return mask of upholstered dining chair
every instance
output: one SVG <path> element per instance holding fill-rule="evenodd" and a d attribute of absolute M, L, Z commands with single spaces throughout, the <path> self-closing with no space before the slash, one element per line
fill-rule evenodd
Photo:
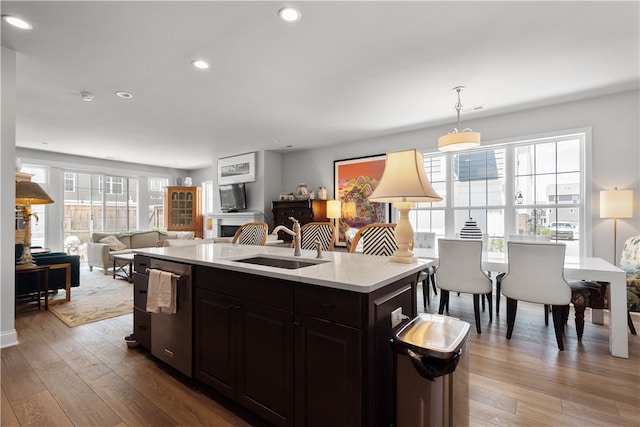
<path fill-rule="evenodd" d="M 507 238 L 506 242 L 513 241 L 535 242 L 548 243 L 550 242 L 550 236 L 546 235 L 529 235 L 513 234 L 509 234 Z M 502 280 L 506 273 L 505 272 L 501 272 L 496 275 L 496 305 L 495 309 L 496 315 L 500 315 L 500 308 L 501 288 L 501 284 Z M 548 324 L 548 312 L 545 312 L 545 323 Z"/>
<path fill-rule="evenodd" d="M 268 232 L 268 224 L 261 222 L 251 222 L 243 225 L 237 230 L 231 242 L 235 244 L 252 245 L 259 245 L 261 246 L 265 244 Z"/>
<path fill-rule="evenodd" d="M 477 334 L 481 334 L 480 319 L 480 295 L 488 295 L 488 301 L 490 320 L 492 320 L 492 281 L 482 269 L 482 240 L 458 239 L 438 239 L 439 264 L 436 272 L 437 280 L 437 285 L 440 289 L 441 293 L 440 297 L 439 314 L 443 314 L 446 307 L 448 312 L 449 295 L 450 291 L 473 294 L 474 314 Z"/>
<path fill-rule="evenodd" d="M 333 251 L 336 232 L 335 226 L 329 222 L 313 222 L 302 225 L 301 229 L 301 249 L 316 249 L 316 241 L 320 241 L 322 250 L 327 251 Z"/>
<path fill-rule="evenodd" d="M 372 223 L 364 226 L 357 231 L 349 248 L 349 253 L 354 253 L 358 251 L 361 243 L 362 253 L 365 254 L 387 256 L 391 256 L 398 248 L 394 233 L 396 224 L 382 223 Z"/>
<path fill-rule="evenodd" d="M 501 292 L 507 299 L 507 331 L 506 338 L 511 340 L 515 322 L 518 300 L 552 306 L 554 329 L 558 348 L 564 351 L 563 337 L 564 325 L 568 315 L 568 310 L 572 295 L 568 282 L 564 278 L 564 263 L 566 247 L 564 244 L 550 243 L 509 241 L 507 245 L 508 257 L 508 271 L 501 281 Z"/>

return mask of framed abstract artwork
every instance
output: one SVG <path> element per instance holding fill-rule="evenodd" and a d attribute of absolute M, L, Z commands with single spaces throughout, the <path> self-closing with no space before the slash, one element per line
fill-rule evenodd
<path fill-rule="evenodd" d="M 376 155 L 367 157 L 348 159 L 334 161 L 334 182 L 335 200 L 341 201 L 341 217 L 338 223 L 338 234 L 337 245 L 346 247 L 347 235 L 350 229 L 356 230 L 367 224 L 376 223 L 388 223 L 390 219 L 390 204 L 369 202 L 368 198 L 377 186 L 384 171 L 386 155 Z"/>

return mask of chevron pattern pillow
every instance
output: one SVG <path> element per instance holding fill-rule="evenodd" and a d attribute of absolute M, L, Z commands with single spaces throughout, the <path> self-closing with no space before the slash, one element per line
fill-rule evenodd
<path fill-rule="evenodd" d="M 385 256 L 391 256 L 398 248 L 398 246 L 394 234 L 394 228 L 390 227 L 374 227 L 369 229 L 362 235 L 363 245 L 363 253 L 367 254 Z"/>
<path fill-rule="evenodd" d="M 321 249 L 327 251 L 331 243 L 333 237 L 331 224 L 325 225 L 315 225 L 312 227 L 306 227 L 303 232 L 301 242 L 301 249 L 315 249 L 315 242 L 319 240 L 322 246 Z"/>

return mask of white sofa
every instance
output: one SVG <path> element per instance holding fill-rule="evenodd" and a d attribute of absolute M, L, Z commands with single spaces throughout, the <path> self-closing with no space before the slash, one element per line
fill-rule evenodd
<path fill-rule="evenodd" d="M 95 267 L 102 268 L 105 275 L 109 273 L 109 269 L 113 267 L 113 256 L 121 254 L 133 253 L 133 249 L 162 246 L 165 240 L 173 239 L 194 240 L 194 232 L 154 231 L 132 231 L 117 233 L 94 232 L 91 238 L 91 242 L 87 242 L 87 259 L 90 272 Z M 124 248 L 115 250 L 116 247 L 99 241 L 113 235 Z"/>

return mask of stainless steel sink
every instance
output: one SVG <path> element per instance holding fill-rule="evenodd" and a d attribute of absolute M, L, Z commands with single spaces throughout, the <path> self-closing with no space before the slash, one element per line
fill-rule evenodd
<path fill-rule="evenodd" d="M 281 258 L 262 256 L 249 257 L 251 258 L 237 259 L 233 261 L 253 264 L 288 269 L 297 269 L 324 263 L 329 261 L 319 260 Z"/>

